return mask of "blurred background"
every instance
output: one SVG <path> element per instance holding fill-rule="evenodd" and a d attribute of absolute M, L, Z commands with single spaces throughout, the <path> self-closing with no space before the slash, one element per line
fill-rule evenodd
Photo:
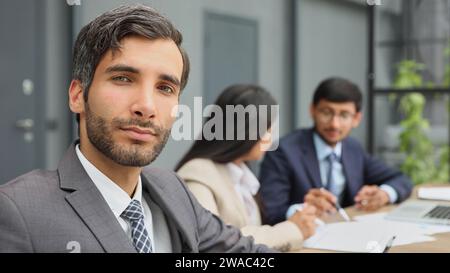
<path fill-rule="evenodd" d="M 168 17 L 184 34 L 184 46 L 191 59 L 191 72 L 188 84 L 179 103 L 192 106 L 194 96 L 202 96 L 205 105 L 213 102 L 218 94 L 227 86 L 234 83 L 257 83 L 268 89 L 280 103 L 280 136 L 297 128 L 311 126 L 309 107 L 314 89 L 322 79 L 332 76 L 348 78 L 358 84 L 364 95 L 364 118 L 362 123 L 352 134 L 371 152 L 383 159 L 387 164 L 400 168 L 413 178 L 414 183 L 449 181 L 450 97 L 450 0 L 155 0 L 139 1 L 103 0 L 0 0 L 0 184 L 35 168 L 56 169 L 59 160 L 71 142 L 77 138 L 76 122 L 67 105 L 67 92 L 70 81 L 72 45 L 80 29 L 91 20 L 105 11 L 126 3 L 142 3 L 152 6 Z M 191 144 L 191 141 L 170 141 L 161 155 L 153 164 L 171 170 Z"/>

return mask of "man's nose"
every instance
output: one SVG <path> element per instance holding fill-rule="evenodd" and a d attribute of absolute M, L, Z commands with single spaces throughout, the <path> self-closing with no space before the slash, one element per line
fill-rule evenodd
<path fill-rule="evenodd" d="M 137 95 L 131 108 L 132 114 L 137 117 L 144 118 L 150 118 L 154 117 L 156 112 L 155 103 L 154 93 L 153 90 L 148 91 L 150 90 L 146 89 L 148 90 L 143 90 L 139 91 Z"/>
<path fill-rule="evenodd" d="M 336 114 L 335 114 L 331 117 L 330 124 L 333 127 L 339 127 L 341 123 L 340 116 Z"/>

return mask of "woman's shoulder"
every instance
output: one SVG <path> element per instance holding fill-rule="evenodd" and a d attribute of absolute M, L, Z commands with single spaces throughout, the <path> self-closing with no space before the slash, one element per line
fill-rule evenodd
<path fill-rule="evenodd" d="M 200 170 L 207 171 L 211 171 L 217 168 L 216 163 L 213 161 L 209 159 L 203 158 L 196 158 L 188 161 L 184 164 L 181 166 L 177 172 L 180 176 L 180 174 L 185 174 L 196 173 Z"/>
<path fill-rule="evenodd" d="M 201 158 L 197 158 L 189 161 L 184 164 L 177 172 L 178 175 L 187 182 L 191 181 L 210 184 L 223 176 L 223 172 L 222 171 L 226 164 L 217 163 L 209 159 Z"/>

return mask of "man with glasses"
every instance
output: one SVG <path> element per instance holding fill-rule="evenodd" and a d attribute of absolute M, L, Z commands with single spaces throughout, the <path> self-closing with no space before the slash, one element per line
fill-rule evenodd
<path fill-rule="evenodd" d="M 310 111 L 314 124 L 313 128 L 297 130 L 281 139 L 279 147 L 276 151 L 268 152 L 262 164 L 260 173 L 261 193 L 266 219 L 269 224 L 275 224 L 284 220 L 297 210 L 302 202 L 316 206 L 318 215 L 321 216 L 325 213 L 334 213 L 338 204 L 343 207 L 354 205 L 358 208 L 369 211 L 375 210 L 389 203 L 397 203 L 406 199 L 411 194 L 412 186 L 410 179 L 398 171 L 388 167 L 382 162 L 367 154 L 359 143 L 349 136 L 351 130 L 359 125 L 362 118 L 362 95 L 358 87 L 349 81 L 341 78 L 330 78 L 321 82 L 315 91 Z"/>

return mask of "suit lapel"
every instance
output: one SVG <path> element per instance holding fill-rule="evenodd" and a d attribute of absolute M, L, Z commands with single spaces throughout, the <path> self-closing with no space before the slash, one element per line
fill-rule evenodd
<path fill-rule="evenodd" d="M 167 214 L 158 202 L 155 202 L 154 198 L 152 197 L 156 194 L 150 193 L 150 191 L 148 185 L 146 185 L 148 182 L 144 177 L 142 178 L 143 182 L 143 195 L 142 197 L 146 200 L 148 204 L 153 203 L 158 206 L 160 207 L 163 212 L 166 219 L 167 225 L 167 227 L 169 231 L 171 244 L 173 253 L 178 253 L 183 252 L 183 240 L 181 236 L 178 228 L 179 224 L 173 220 L 173 217 L 167 216 Z"/>
<path fill-rule="evenodd" d="M 106 252 L 136 252 L 136 251 L 130 240 L 125 233 L 98 189 L 88 176 L 75 153 L 75 143 L 69 149 L 61 161 L 58 168 L 58 172 L 60 179 L 60 188 L 71 192 L 66 197 L 67 201 L 95 236 Z"/>
<path fill-rule="evenodd" d="M 174 198 L 174 197 L 179 195 L 173 192 L 169 192 L 162 182 L 166 183 L 170 183 L 170 181 L 160 181 L 165 179 L 153 175 L 151 171 L 147 171 L 141 175 L 144 191 L 152 200 L 155 203 L 159 206 L 164 213 L 168 221 L 169 229 L 171 233 L 172 246 L 174 252 L 192 252 L 197 249 L 195 241 L 194 232 L 189 232 L 188 229 L 192 228 L 185 225 L 193 221 L 188 217 L 192 217 L 192 214 L 185 213 L 184 207 L 177 206 L 181 201 Z M 174 228 L 179 233 L 175 236 Z"/>
<path fill-rule="evenodd" d="M 358 161 L 357 157 L 352 155 L 351 150 L 347 142 L 348 141 L 343 141 L 342 152 L 342 162 L 345 176 L 346 180 L 346 188 L 347 198 L 348 196 L 351 200 L 354 195 L 355 196 L 359 188 L 357 177 L 358 175 L 357 171 L 360 169 L 357 166 L 361 165 Z M 346 200 L 349 202 L 351 203 L 354 201 L 350 200 Z"/>
<path fill-rule="evenodd" d="M 318 188 L 322 187 L 322 183 L 320 173 L 319 165 L 313 140 L 313 129 L 308 129 L 304 133 L 300 135 L 301 140 L 297 143 L 301 143 L 302 156 L 301 159 L 311 182 L 311 186 L 314 188 Z"/>
<path fill-rule="evenodd" d="M 124 252 L 136 252 L 134 247 L 115 217 L 108 205 L 96 188 L 91 190 L 79 190 L 67 196 L 66 199 L 95 236 L 106 252 L 111 252 L 115 253 Z"/>

